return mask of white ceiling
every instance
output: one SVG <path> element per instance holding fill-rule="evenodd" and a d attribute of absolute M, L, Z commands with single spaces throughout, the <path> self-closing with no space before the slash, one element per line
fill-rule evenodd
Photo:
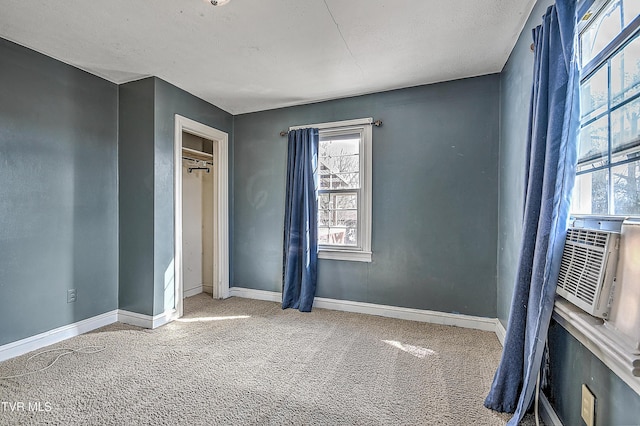
<path fill-rule="evenodd" d="M 205 0 L 0 0 L 0 36 L 117 83 L 155 75 L 233 114 L 256 111 L 493 73 L 501 71 L 536 0 L 232 0 L 228 5 L 215 7 Z"/>

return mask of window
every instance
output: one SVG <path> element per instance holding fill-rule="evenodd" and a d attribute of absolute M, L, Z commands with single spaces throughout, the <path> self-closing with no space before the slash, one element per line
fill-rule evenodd
<path fill-rule="evenodd" d="M 372 137 L 371 118 L 310 125 L 305 127 L 314 127 L 319 129 L 318 185 L 318 234 L 319 258 L 326 259 L 371 262 L 371 172 L 372 154 L 371 141 Z"/>
<path fill-rule="evenodd" d="M 579 34 L 581 75 L 580 89 L 581 109 L 581 124 L 578 151 L 578 163 L 572 205 L 572 214 L 615 215 L 640 215 L 640 16 L 640 0 L 612 0 L 607 2 L 598 2 L 583 18 Z"/>
<path fill-rule="evenodd" d="M 620 230 L 625 216 L 640 216 L 640 0 L 587 0 L 582 2 L 584 12 L 578 31 L 580 44 L 578 52 L 581 69 L 580 84 L 581 109 L 577 172 L 571 208 L 573 215 L 592 215 L 578 218 L 573 224 L 587 229 Z M 639 361 L 637 352 L 631 350 L 625 334 L 614 327 L 604 326 L 602 320 L 580 314 L 580 309 L 561 299 L 556 299 L 553 318 L 636 392 L 640 392 L 640 383 L 633 373 L 633 365 Z M 620 255 L 628 259 L 633 255 L 633 245 L 620 244 Z M 615 305 L 623 286 L 617 286 L 610 300 Z M 629 265 L 629 260 L 623 260 L 617 265 Z M 601 216 L 619 216 L 605 219 Z"/>

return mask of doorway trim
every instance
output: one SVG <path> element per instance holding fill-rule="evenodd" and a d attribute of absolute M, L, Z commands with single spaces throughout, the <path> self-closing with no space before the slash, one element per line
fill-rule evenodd
<path fill-rule="evenodd" d="M 174 154 L 174 278 L 175 300 L 175 318 L 183 316 L 183 269 L 182 226 L 183 222 L 182 211 L 183 192 L 182 187 L 182 135 L 184 131 L 213 141 L 214 168 L 214 204 L 213 209 L 214 237 L 214 265 L 213 288 L 214 296 L 221 299 L 229 297 L 229 237 L 228 198 L 228 134 L 180 115 L 176 114 L 175 119 Z"/>

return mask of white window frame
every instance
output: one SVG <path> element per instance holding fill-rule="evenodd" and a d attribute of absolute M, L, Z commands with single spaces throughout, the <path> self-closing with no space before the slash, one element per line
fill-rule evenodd
<path fill-rule="evenodd" d="M 359 157 L 360 169 L 360 185 L 358 201 L 358 238 L 359 244 L 355 247 L 350 247 L 327 245 L 318 245 L 318 259 L 367 262 L 372 262 L 371 237 L 372 207 L 372 129 L 373 119 L 369 117 L 360 119 L 348 120 L 290 127 L 288 131 L 304 128 L 318 128 L 321 137 L 323 133 L 349 132 L 361 134 Z"/>
<path fill-rule="evenodd" d="M 586 63 L 582 63 L 581 56 L 582 52 L 580 41 L 577 46 L 576 57 L 580 66 L 580 86 L 597 72 L 606 67 L 609 61 L 629 43 L 633 40 L 640 29 L 631 23 L 614 37 L 602 51 L 594 56 Z M 634 161 L 620 161 L 612 163 L 613 155 L 610 144 L 607 151 L 607 164 L 598 168 L 596 171 L 605 171 L 609 174 L 607 193 L 607 203 L 608 209 L 607 213 L 586 213 L 576 212 L 573 204 L 570 209 L 571 216 L 577 218 L 602 218 L 621 219 L 627 217 L 640 217 L 636 214 L 612 213 L 615 207 L 614 190 L 614 182 L 612 178 L 612 170 L 617 167 Z M 583 18 L 578 23 L 577 32 L 579 40 L 583 33 L 589 26 L 608 6 L 614 0 L 587 0 L 582 3 Z M 630 100 L 626 100 L 613 107 L 610 104 L 610 95 L 608 91 L 607 106 L 606 111 L 584 121 L 580 116 L 580 126 L 578 134 L 579 139 L 583 128 L 603 117 L 608 117 L 608 138 L 611 139 L 611 124 L 610 117 L 613 111 L 633 102 L 638 99 L 633 96 Z M 578 176 L 595 172 L 592 170 L 586 171 L 577 171 L 573 198 L 579 190 L 578 183 Z M 588 164 L 588 160 L 577 165 Z M 611 90 L 610 82 L 607 90 Z M 595 161 L 602 161 L 601 158 Z"/>

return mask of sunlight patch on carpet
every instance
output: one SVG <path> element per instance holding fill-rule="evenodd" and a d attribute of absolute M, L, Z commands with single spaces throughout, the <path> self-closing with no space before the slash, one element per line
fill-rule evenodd
<path fill-rule="evenodd" d="M 436 352 L 430 349 L 425 348 L 402 343 L 398 341 L 387 340 L 383 340 L 383 342 L 410 354 L 418 358 L 424 358 L 430 355 L 436 355 Z"/>
<path fill-rule="evenodd" d="M 207 317 L 185 318 L 181 318 L 174 320 L 177 322 L 183 322 L 187 323 L 194 322 L 203 322 L 220 321 L 227 320 L 242 319 L 246 319 L 251 318 L 251 316 L 245 315 L 240 315 L 236 316 L 229 316 Z"/>

